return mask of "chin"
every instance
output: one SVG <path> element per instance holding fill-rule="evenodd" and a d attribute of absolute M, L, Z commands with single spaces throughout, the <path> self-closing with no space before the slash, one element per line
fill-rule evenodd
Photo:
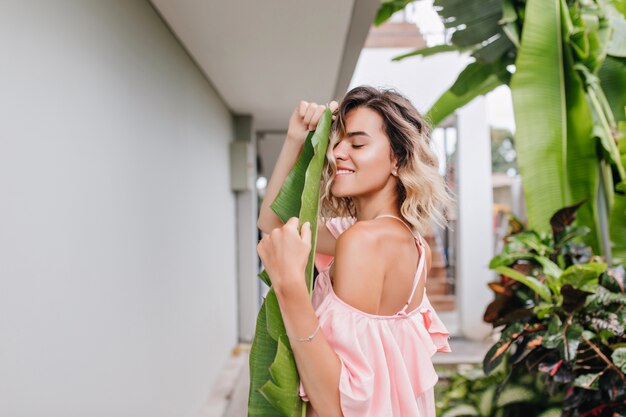
<path fill-rule="evenodd" d="M 340 198 L 350 197 L 353 195 L 350 193 L 346 192 L 346 190 L 341 190 L 341 188 L 337 187 L 331 187 L 330 192 L 330 193 L 333 197 Z"/>
<path fill-rule="evenodd" d="M 333 197 L 340 198 L 353 198 L 362 195 L 362 193 L 360 190 L 356 190 L 352 189 L 350 190 L 345 187 L 331 187 L 330 192 L 330 193 Z"/>

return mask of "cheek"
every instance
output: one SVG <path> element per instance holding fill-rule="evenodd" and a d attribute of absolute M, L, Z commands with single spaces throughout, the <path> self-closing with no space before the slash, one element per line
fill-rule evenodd
<path fill-rule="evenodd" d="M 391 166 L 391 162 L 387 151 L 383 149 L 372 149 L 363 155 L 362 163 L 367 169 L 367 171 L 377 176 L 380 175 L 386 175 L 390 172 Z"/>

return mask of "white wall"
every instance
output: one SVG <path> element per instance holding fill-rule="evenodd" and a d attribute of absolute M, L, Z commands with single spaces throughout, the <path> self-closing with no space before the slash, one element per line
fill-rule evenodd
<path fill-rule="evenodd" d="M 235 207 L 228 179 L 228 143 L 234 138 L 230 112 L 146 1 L 109 0 L 17 1 L 0 1 L 0 236 L 0 416 L 124 417 L 194 416 L 200 409 L 224 360 L 237 340 L 236 304 Z"/>

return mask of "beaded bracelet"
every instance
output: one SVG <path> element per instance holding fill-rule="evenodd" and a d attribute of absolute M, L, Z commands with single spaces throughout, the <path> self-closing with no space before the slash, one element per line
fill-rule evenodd
<path fill-rule="evenodd" d="M 320 325 L 319 322 L 315 330 L 312 334 L 308 336 L 303 338 L 297 337 L 291 337 L 289 338 L 298 342 L 311 342 L 314 338 L 318 332 L 320 328 Z"/>

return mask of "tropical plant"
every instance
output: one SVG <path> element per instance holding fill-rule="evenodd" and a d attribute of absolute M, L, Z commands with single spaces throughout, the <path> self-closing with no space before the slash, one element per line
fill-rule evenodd
<path fill-rule="evenodd" d="M 248 416 L 285 416 L 292 417 L 306 415 L 306 404 L 298 396 L 299 379 L 295 362 L 286 333 L 275 291 L 270 288 L 258 314 L 255 333 L 250 353 L 250 384 L 248 408 Z M 328 144 L 331 121 L 331 111 L 327 109 L 318 124 L 316 130 L 308 135 L 302 151 L 284 183 L 271 207 L 284 223 L 291 217 L 298 217 L 300 225 L 310 221 L 312 233 L 312 247 L 305 273 L 309 294 L 312 289 L 314 268 L 313 263 L 317 238 L 317 222 L 319 211 L 320 189 L 321 176 Z M 271 279 L 265 270 L 259 276 L 265 284 L 271 287 Z"/>
<path fill-rule="evenodd" d="M 437 416 L 444 417 L 475 416 L 480 417 L 518 417 L 536 416 L 543 417 L 560 417 L 563 395 L 545 396 L 545 383 L 536 375 L 525 372 L 515 372 L 509 375 L 506 357 L 496 369 L 487 375 L 479 368 L 460 369 L 454 374 L 437 389 Z"/>
<path fill-rule="evenodd" d="M 625 270 L 622 265 L 609 268 L 599 257 L 592 256 L 591 248 L 584 245 L 580 238 L 589 230 L 573 224 L 579 204 L 558 211 L 551 219 L 552 233 L 524 230 L 518 220 L 512 223 L 512 234 L 507 238 L 503 251 L 491 260 L 490 267 L 500 274 L 500 281 L 488 284 L 495 294 L 495 299 L 487 308 L 484 319 L 496 328 L 501 328 L 500 340 L 486 354 L 483 364 L 484 371 L 488 376 L 509 354 L 508 367 L 511 372 L 527 372 L 540 375 L 549 395 L 564 395 L 562 416 L 610 416 L 626 412 L 626 314 Z"/>
<path fill-rule="evenodd" d="M 517 130 L 515 136 L 517 156 L 527 207 L 529 226 L 538 230 L 547 230 L 548 216 L 559 208 L 587 198 L 588 203 L 579 210 L 579 221 L 592 229 L 585 239 L 597 254 L 602 251 L 610 264 L 612 255 L 619 260 L 626 261 L 626 113 L 626 0 L 435 0 L 434 4 L 447 30 L 453 32 L 449 45 L 439 45 L 414 51 L 395 58 L 399 60 L 418 55 L 424 56 L 451 51 L 469 52 L 474 59 L 460 74 L 452 86 L 436 102 L 427 113 L 435 126 L 458 108 L 501 85 L 511 86 Z M 394 0 L 382 3 L 376 21 L 378 25 L 412 0 Z"/>
<path fill-rule="evenodd" d="M 512 169 L 516 173 L 518 169 L 516 159 L 516 154 L 514 146 L 514 136 L 510 130 L 499 128 L 491 128 L 491 147 L 492 151 L 491 155 L 492 167 L 492 172 L 505 173 Z"/>

